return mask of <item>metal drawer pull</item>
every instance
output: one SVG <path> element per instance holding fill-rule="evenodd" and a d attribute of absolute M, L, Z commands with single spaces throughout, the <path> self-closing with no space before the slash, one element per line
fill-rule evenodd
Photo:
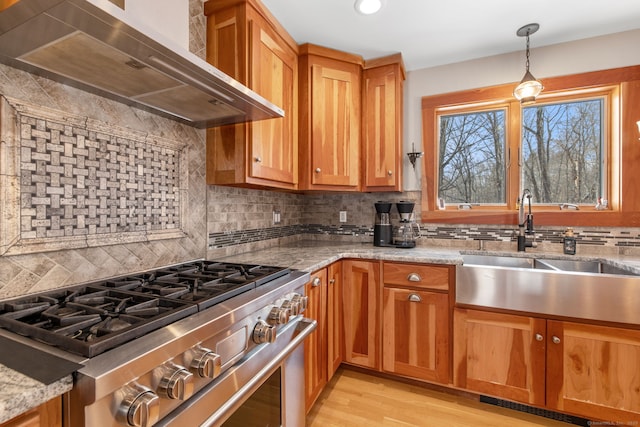
<path fill-rule="evenodd" d="M 559 344 L 561 341 L 559 337 L 555 336 L 552 337 L 552 342 L 555 344 Z"/>
<path fill-rule="evenodd" d="M 413 282 L 420 282 L 422 279 L 420 275 L 416 273 L 410 273 L 407 277 L 408 281 Z"/>
<path fill-rule="evenodd" d="M 321 283 L 321 279 L 318 277 L 314 277 L 312 281 L 312 287 L 316 287 L 320 285 Z"/>
<path fill-rule="evenodd" d="M 538 341 L 543 341 L 544 337 L 540 334 L 535 334 L 535 339 Z"/>
<path fill-rule="evenodd" d="M 421 302 L 422 300 L 420 296 L 417 294 L 413 293 L 409 295 L 408 300 L 412 302 Z"/>

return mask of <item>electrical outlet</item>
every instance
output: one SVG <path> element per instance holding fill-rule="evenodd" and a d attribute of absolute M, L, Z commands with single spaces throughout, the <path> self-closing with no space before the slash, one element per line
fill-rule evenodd
<path fill-rule="evenodd" d="M 347 211 L 340 211 L 339 214 L 339 220 L 342 224 L 343 223 L 347 222 Z"/>
<path fill-rule="evenodd" d="M 281 215 L 280 211 L 276 210 L 274 210 L 273 213 L 273 224 L 280 224 L 281 220 Z"/>

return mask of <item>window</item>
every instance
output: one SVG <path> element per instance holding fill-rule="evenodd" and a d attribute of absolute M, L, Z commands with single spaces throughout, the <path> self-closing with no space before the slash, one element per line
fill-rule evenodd
<path fill-rule="evenodd" d="M 606 148 L 603 133 L 603 116 L 605 97 L 594 98 L 583 95 L 570 95 L 571 100 L 559 102 L 548 101 L 529 106 L 512 108 L 522 110 L 513 114 L 520 118 L 519 140 L 508 144 L 506 121 L 509 111 L 508 107 L 478 111 L 476 107 L 461 106 L 452 113 L 446 109 L 438 115 L 439 125 L 438 140 L 439 152 L 438 197 L 454 205 L 462 203 L 474 205 L 507 205 L 507 169 L 510 165 L 506 156 L 511 146 L 514 151 L 520 153 L 518 164 L 513 166 L 517 171 L 519 178 L 517 195 L 526 188 L 532 192 L 534 204 L 580 204 L 593 205 L 605 195 L 604 185 L 606 169 L 602 164 L 603 154 Z"/>
<path fill-rule="evenodd" d="M 640 222 L 640 189 L 637 176 L 637 161 L 640 157 L 640 132 L 636 124 L 640 117 L 640 66 L 629 67 L 544 79 L 545 92 L 532 104 L 522 106 L 512 95 L 514 84 L 422 97 L 424 159 L 421 214 L 423 222 L 441 222 L 475 224 L 516 224 L 518 199 L 525 188 L 531 190 L 537 224 L 568 225 L 637 226 Z M 600 197 L 609 201 L 607 209 L 596 209 Z M 559 209 L 565 204 L 577 205 L 579 210 Z M 443 209 L 441 198 L 447 203 Z"/>
<path fill-rule="evenodd" d="M 488 111 L 452 114 L 443 114 L 439 116 L 439 164 L 438 197 L 449 203 L 496 204 L 504 204 L 506 200 L 505 117 L 505 110 L 490 110 Z"/>
<path fill-rule="evenodd" d="M 537 203 L 560 204 L 564 203 L 594 205 L 602 198 L 606 199 L 605 186 L 606 179 L 603 164 L 605 145 L 603 134 L 604 98 L 545 104 L 522 108 L 522 147 L 522 188 L 528 188 L 532 192 L 533 198 Z"/>

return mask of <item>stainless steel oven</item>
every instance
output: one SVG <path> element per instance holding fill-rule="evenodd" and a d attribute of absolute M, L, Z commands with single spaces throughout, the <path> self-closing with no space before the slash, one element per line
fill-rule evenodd
<path fill-rule="evenodd" d="M 250 427 L 299 427 L 305 425 L 304 394 L 304 364 L 303 341 L 316 327 L 315 321 L 302 318 L 279 331 L 274 342 L 256 349 L 223 374 L 217 380 L 204 388 L 162 420 L 158 425 L 163 426 L 199 426 Z"/>
<path fill-rule="evenodd" d="M 0 326 L 18 339 L 82 365 L 74 375 L 74 389 L 63 397 L 65 427 L 99 426 L 112 427 L 199 426 L 233 425 L 247 413 L 256 414 L 252 408 L 260 407 L 257 426 L 304 426 L 304 398 L 303 341 L 316 327 L 315 322 L 302 317 L 308 300 L 303 291 L 310 274 L 281 267 L 224 263 L 200 260 L 142 273 L 5 301 L 0 303 Z"/>

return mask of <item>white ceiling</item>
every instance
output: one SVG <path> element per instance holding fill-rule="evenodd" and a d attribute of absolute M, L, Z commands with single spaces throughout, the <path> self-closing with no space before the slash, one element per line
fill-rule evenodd
<path fill-rule="evenodd" d="M 356 13 L 353 6 L 355 0 L 264 0 L 262 1 L 299 44 L 307 42 L 362 55 L 365 59 L 376 58 L 401 51 L 407 71 L 521 50 L 525 48 L 525 39 L 516 35 L 517 28 L 534 22 L 540 24 L 540 30 L 529 38 L 532 48 L 640 28 L 640 0 L 405 0 L 385 0 L 382 10 L 375 15 L 366 16 Z"/>

